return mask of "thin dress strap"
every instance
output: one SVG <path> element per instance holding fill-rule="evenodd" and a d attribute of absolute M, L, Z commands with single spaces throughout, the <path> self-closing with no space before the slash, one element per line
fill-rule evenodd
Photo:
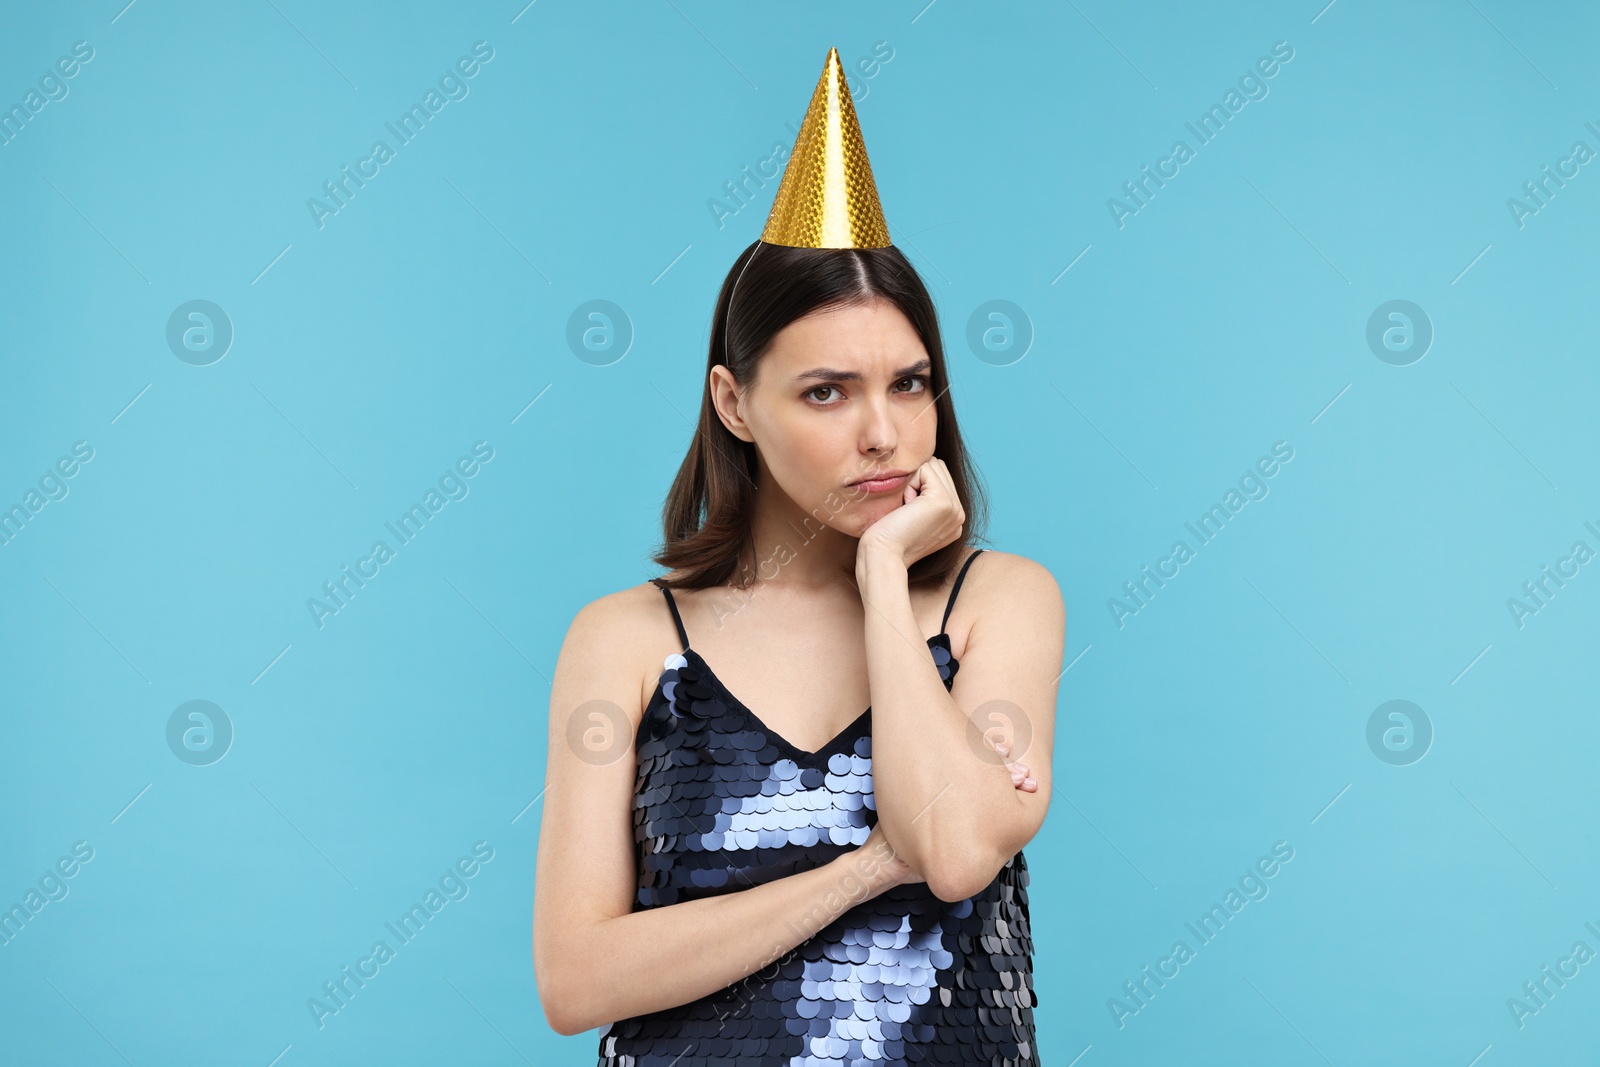
<path fill-rule="evenodd" d="M 941 624 L 941 633 L 945 632 L 946 627 L 957 596 L 966 575 L 968 569 L 977 556 L 986 550 L 979 548 L 969 556 L 959 572 L 951 591 Z"/>
<path fill-rule="evenodd" d="M 659 579 L 650 579 L 651 583 L 656 585 L 664 594 L 685 651 L 689 651 L 690 643 L 679 610 L 669 588 L 661 584 Z"/>

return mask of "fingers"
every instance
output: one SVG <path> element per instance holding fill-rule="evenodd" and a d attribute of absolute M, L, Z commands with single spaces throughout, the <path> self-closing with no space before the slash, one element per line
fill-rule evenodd
<path fill-rule="evenodd" d="M 915 477 L 920 491 L 925 493 L 930 487 L 937 487 L 943 495 L 947 496 L 952 500 L 956 499 L 954 481 L 945 462 L 937 456 L 932 456 L 918 468 Z"/>
<path fill-rule="evenodd" d="M 955 523 L 953 536 L 959 536 L 960 530 L 965 525 L 966 517 L 960 503 L 953 476 L 945 462 L 937 457 L 932 457 L 927 464 L 931 471 L 929 480 L 937 485 L 937 493 L 939 498 L 950 510 Z"/>
<path fill-rule="evenodd" d="M 902 505 L 909 504 L 920 496 L 924 489 L 925 477 L 925 465 L 915 469 L 907 479 L 902 488 Z"/>
<path fill-rule="evenodd" d="M 1011 776 L 1014 787 L 1023 791 L 1032 792 L 1037 791 L 1037 781 L 1030 773 L 1030 768 L 1024 763 L 1011 761 L 1006 759 L 1005 764 Z M 1002 757 L 1009 757 L 1009 746 L 1002 742 L 991 740 L 991 744 Z"/>

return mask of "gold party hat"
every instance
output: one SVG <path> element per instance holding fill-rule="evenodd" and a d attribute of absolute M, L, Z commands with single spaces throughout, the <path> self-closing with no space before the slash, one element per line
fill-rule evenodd
<path fill-rule="evenodd" d="M 890 246 L 891 242 L 844 72 L 836 48 L 830 48 L 824 69 L 813 94 L 761 238 L 764 243 L 793 247 L 818 248 L 874 248 Z"/>

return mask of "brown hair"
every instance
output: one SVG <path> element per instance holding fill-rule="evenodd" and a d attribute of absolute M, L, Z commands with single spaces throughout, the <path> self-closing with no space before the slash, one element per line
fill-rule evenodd
<path fill-rule="evenodd" d="M 729 584 L 748 586 L 754 574 L 751 523 L 757 472 L 755 445 L 733 435 L 715 414 L 710 387 L 710 368 L 725 364 L 742 388 L 754 380 L 759 362 L 780 330 L 809 313 L 885 299 L 898 308 L 915 329 L 931 360 L 930 382 L 937 418 L 935 453 L 947 466 L 966 519 L 960 538 L 913 563 L 908 572 L 910 584 L 939 584 L 952 573 L 971 540 L 983 536 L 988 506 L 980 477 L 963 444 L 954 409 L 935 306 L 919 275 L 898 248 L 812 249 L 767 244 L 757 240 L 737 258 L 723 283 L 714 310 L 702 404 L 696 432 L 662 508 L 664 541 L 652 561 L 687 573 L 679 580 L 657 579 L 658 584 L 693 589 Z"/>

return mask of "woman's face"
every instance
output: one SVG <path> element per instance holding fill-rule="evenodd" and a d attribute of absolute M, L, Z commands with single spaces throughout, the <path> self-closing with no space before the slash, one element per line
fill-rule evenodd
<path fill-rule="evenodd" d="M 938 426 L 931 383 L 931 359 L 911 323 L 894 304 L 879 298 L 868 304 L 815 312 L 793 322 L 776 335 L 749 388 L 739 394 L 726 367 L 713 367 L 712 394 L 723 423 L 737 436 L 756 445 L 761 468 L 796 505 L 841 532 L 854 537 L 901 504 L 906 477 L 933 456 Z"/>

